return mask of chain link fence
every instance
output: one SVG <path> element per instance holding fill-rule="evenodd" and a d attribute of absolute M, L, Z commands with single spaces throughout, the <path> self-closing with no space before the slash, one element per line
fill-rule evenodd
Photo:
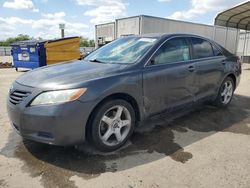
<path fill-rule="evenodd" d="M 11 56 L 11 47 L 0 47 L 0 56 Z"/>

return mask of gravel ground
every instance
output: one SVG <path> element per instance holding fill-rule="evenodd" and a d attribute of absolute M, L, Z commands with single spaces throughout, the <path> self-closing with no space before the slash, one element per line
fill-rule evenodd
<path fill-rule="evenodd" d="M 11 127 L 6 110 L 6 99 L 11 82 L 25 72 L 17 72 L 13 69 L 0 69 L 0 183 L 0 187 L 92 187 L 96 188 L 101 187 L 151 188 L 164 187 L 208 187 L 234 187 L 250 188 L 250 182 L 250 65 L 244 65 L 242 79 L 230 107 L 221 109 L 206 105 L 186 113 L 174 114 L 161 120 L 146 123 L 144 129 L 135 133 L 128 144 L 120 150 L 110 154 L 99 153 L 86 144 L 78 147 L 58 147 L 39 144 L 22 140 Z"/>
<path fill-rule="evenodd" d="M 13 60 L 12 56 L 0 56 L 0 62 L 6 63 L 4 62 L 12 63 L 13 61 Z"/>

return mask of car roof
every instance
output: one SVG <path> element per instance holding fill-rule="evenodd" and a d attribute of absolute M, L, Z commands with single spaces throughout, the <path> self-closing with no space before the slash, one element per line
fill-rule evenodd
<path fill-rule="evenodd" d="M 157 38 L 163 38 L 176 37 L 180 36 L 185 37 L 194 37 L 203 38 L 209 40 L 211 40 L 205 37 L 193 34 L 185 33 L 151 33 L 150 34 L 146 34 L 134 35 L 130 36 L 133 37 L 142 37 Z"/>

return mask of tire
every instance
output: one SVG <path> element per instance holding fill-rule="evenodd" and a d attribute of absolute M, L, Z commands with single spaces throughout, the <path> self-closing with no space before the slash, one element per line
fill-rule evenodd
<path fill-rule="evenodd" d="M 214 100 L 214 105 L 218 106 L 219 107 L 227 107 L 230 103 L 233 97 L 235 88 L 235 84 L 232 78 L 231 77 L 227 77 L 222 83 L 221 88 L 220 86 L 219 92 L 215 101 Z M 227 84 L 228 89 L 225 89 L 226 87 Z"/>
<path fill-rule="evenodd" d="M 117 99 L 113 100 L 110 100 L 100 105 L 93 115 L 90 122 L 91 130 L 90 135 L 91 133 L 91 140 L 93 144 L 98 150 L 106 152 L 110 152 L 115 150 L 119 148 L 125 144 L 133 132 L 135 125 L 135 112 L 131 104 L 130 104 L 124 100 Z M 119 109 L 119 114 L 118 112 Z"/>

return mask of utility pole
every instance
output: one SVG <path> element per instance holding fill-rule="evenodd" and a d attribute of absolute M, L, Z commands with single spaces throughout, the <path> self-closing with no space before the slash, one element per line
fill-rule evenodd
<path fill-rule="evenodd" d="M 64 38 L 65 36 L 64 29 L 65 31 L 65 24 L 59 24 L 59 28 L 61 31 L 61 38 Z"/>

